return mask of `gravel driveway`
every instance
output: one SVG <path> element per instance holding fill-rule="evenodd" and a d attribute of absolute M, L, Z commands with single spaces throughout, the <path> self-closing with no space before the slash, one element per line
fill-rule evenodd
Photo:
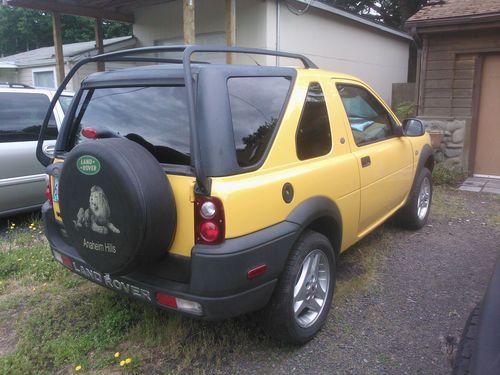
<path fill-rule="evenodd" d="M 458 340 L 469 312 L 482 297 L 500 249 L 500 237 L 499 222 L 500 200 L 492 195 L 441 190 L 427 226 L 418 232 L 404 232 L 389 223 L 363 240 L 360 246 L 376 246 L 381 258 L 375 268 L 376 277 L 363 288 L 336 302 L 325 328 L 316 339 L 301 348 L 279 347 L 247 347 L 239 358 L 231 360 L 231 365 L 223 371 L 229 374 L 382 374 L 449 374 L 451 370 L 444 338 Z M 356 270 L 340 265 L 339 280 L 349 279 Z"/>

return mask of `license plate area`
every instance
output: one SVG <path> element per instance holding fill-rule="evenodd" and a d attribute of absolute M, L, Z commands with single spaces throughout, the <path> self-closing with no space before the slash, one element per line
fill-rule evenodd
<path fill-rule="evenodd" d="M 130 296 L 147 302 L 153 303 L 153 299 L 154 293 L 150 290 L 128 280 L 118 277 L 114 277 L 106 273 L 102 273 L 95 270 L 91 267 L 54 251 L 54 258 L 67 267 L 73 270 L 77 274 L 95 283 L 113 290 Z"/>

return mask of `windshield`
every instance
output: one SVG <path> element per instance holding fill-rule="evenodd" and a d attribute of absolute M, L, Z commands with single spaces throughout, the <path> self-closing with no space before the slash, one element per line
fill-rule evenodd
<path fill-rule="evenodd" d="M 85 89 L 81 98 L 73 122 L 76 129 L 75 145 L 88 140 L 81 132 L 86 128 L 92 128 L 97 134 L 97 138 L 125 137 L 142 145 L 156 157 L 160 163 L 190 165 L 190 152 L 189 125 L 185 86 L 146 86 L 144 87 L 128 87 Z"/>

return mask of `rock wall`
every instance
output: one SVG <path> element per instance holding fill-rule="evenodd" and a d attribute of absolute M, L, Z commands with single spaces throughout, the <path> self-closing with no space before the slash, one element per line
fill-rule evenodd
<path fill-rule="evenodd" d="M 439 147 L 434 149 L 434 154 L 436 162 L 443 162 L 446 167 L 451 169 L 460 170 L 464 170 L 464 141 L 467 122 L 465 119 L 425 119 L 421 118 L 427 130 L 434 131 L 439 131 L 443 133 L 443 138 Z"/>

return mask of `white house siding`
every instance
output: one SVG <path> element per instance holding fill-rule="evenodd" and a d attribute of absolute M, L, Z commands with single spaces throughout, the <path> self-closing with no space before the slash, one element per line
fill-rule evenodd
<path fill-rule="evenodd" d="M 160 41 L 175 39 L 183 40 L 183 8 L 182 1 L 173 1 L 171 2 L 140 8 L 135 11 L 135 23 L 133 28 L 133 32 L 138 41 L 138 46 L 151 46 Z M 225 30 L 225 0 L 211 0 L 209 1 L 197 1 L 195 22 L 196 32 L 200 34 L 219 33 Z"/>
<path fill-rule="evenodd" d="M 182 1 L 173 1 L 171 2 L 140 8 L 135 11 L 135 23 L 133 27 L 133 32 L 138 41 L 138 46 L 150 46 L 164 44 L 183 44 Z M 267 3 L 261 0 L 237 0 L 236 5 L 236 23 L 237 27 L 236 44 L 240 46 L 267 48 L 266 40 L 268 32 Z M 212 0 L 208 1 L 196 1 L 195 27 L 197 36 L 196 44 L 217 44 L 225 45 L 225 0 Z M 252 60 L 244 56 L 237 56 L 237 62 L 252 63 Z M 265 63 L 267 61 L 265 57 L 254 57 L 257 61 Z M 215 58 L 211 56 L 210 60 L 219 62 L 220 58 Z"/>
<path fill-rule="evenodd" d="M 364 80 L 372 86 L 387 102 L 391 102 L 392 83 L 407 82 L 409 41 L 382 31 L 325 11 L 311 7 L 304 15 L 297 16 L 289 11 L 285 4 L 281 0 L 278 44 L 280 50 L 305 54 L 321 68 L 351 74 Z M 137 9 L 135 13 L 134 35 L 137 39 L 139 46 L 183 43 L 182 2 L 178 0 L 162 4 Z M 238 0 L 236 10 L 236 44 L 239 46 L 276 49 L 277 44 L 276 35 L 276 2 L 272 0 Z M 221 35 L 225 33 L 225 1 L 221 0 L 195 1 L 196 7 L 195 26 L 199 44 L 224 44 Z M 274 58 L 255 56 L 260 63 L 275 64 Z M 280 65 L 297 65 L 296 61 L 280 58 Z M 237 58 L 237 62 L 253 63 L 247 56 L 242 55 Z"/>
<path fill-rule="evenodd" d="M 18 69 L 16 81 L 19 83 L 25 84 L 30 86 L 34 86 L 32 72 L 32 68 L 20 68 L 22 69 Z"/>
<path fill-rule="evenodd" d="M 312 7 L 303 15 L 298 16 L 290 12 L 283 4 L 281 8 L 279 45 L 281 50 L 298 52 L 306 55 L 320 67 L 334 71 L 350 74 L 361 78 L 374 88 L 387 102 L 391 104 L 392 83 L 407 82 L 409 51 L 409 41 L 347 19 Z"/>

